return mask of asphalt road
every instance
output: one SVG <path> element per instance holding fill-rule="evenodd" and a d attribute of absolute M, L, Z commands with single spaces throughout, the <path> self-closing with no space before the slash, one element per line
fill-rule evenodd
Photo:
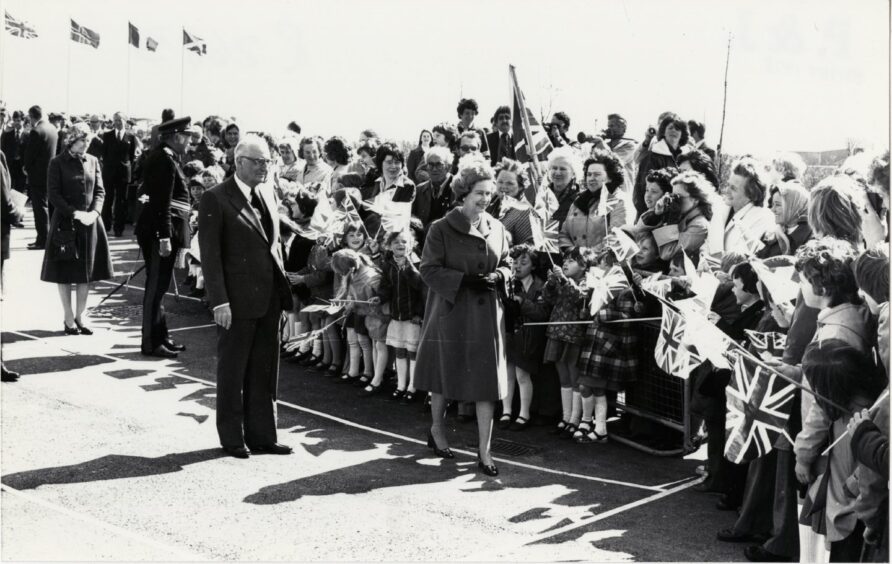
<path fill-rule="evenodd" d="M 99 307 L 95 307 L 113 284 L 95 284 L 90 297 L 92 336 L 64 336 L 56 287 L 39 281 L 42 252 L 24 250 L 34 230 L 14 229 L 2 311 L 3 358 L 8 367 L 24 373 L 19 383 L 0 385 L 1 559 L 8 560 L 220 560 L 531 561 L 556 560 L 623 561 L 743 561 L 742 546 L 716 542 L 715 531 L 733 524 L 734 515 L 714 509 L 716 498 L 692 491 L 698 458 L 657 458 L 615 443 L 587 446 L 554 439 L 541 427 L 522 432 L 496 431 L 498 479 L 477 472 L 474 450 L 476 427 L 450 418 L 450 443 L 459 456 L 453 461 L 439 460 L 423 445 L 429 419 L 419 406 L 399 406 L 379 398 L 359 399 L 354 388 L 286 362 L 281 368 L 278 407 L 280 440 L 296 448 L 292 456 L 253 456 L 248 461 L 225 457 L 219 448 L 214 424 L 215 332 L 210 314 L 200 302 L 183 297 L 166 299 L 170 325 L 189 349 L 176 360 L 149 359 L 138 354 L 142 277 Z M 110 239 L 119 280 L 140 265 L 133 238 Z"/>

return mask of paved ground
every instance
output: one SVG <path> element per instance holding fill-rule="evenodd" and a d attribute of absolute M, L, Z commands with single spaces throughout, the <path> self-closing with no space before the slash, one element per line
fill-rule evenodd
<path fill-rule="evenodd" d="M 165 300 L 177 337 L 190 347 L 176 362 L 146 358 L 139 354 L 141 278 L 92 312 L 93 336 L 64 336 L 56 287 L 38 281 L 42 253 L 24 250 L 34 231 L 13 230 L 13 258 L 7 262 L 6 296 L 2 304 L 3 357 L 8 366 L 25 374 L 19 383 L 1 385 L 2 560 L 454 560 L 742 561 L 741 547 L 714 541 L 714 531 L 732 524 L 735 515 L 713 509 L 715 498 L 691 491 L 697 459 L 656 458 L 617 444 L 581 445 L 553 439 L 543 427 L 522 433 L 496 432 L 503 445 L 527 447 L 528 455 L 496 457 L 502 474 L 496 480 L 477 473 L 474 455 L 475 426 L 450 419 L 450 443 L 459 454 L 455 461 L 438 460 L 423 445 L 428 420 L 418 406 L 398 406 L 379 398 L 357 399 L 354 389 L 291 364 L 283 365 L 280 378 L 279 424 L 281 441 L 296 447 L 294 456 L 256 456 L 246 461 L 225 457 L 217 446 L 214 418 L 215 339 L 211 316 L 199 302 L 185 298 Z M 138 267 L 135 242 L 128 238 L 111 240 L 119 278 Z M 89 302 L 94 307 L 113 285 L 96 284 Z"/>

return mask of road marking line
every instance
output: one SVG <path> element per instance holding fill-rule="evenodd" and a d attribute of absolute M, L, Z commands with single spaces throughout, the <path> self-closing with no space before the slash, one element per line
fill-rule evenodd
<path fill-rule="evenodd" d="M 668 487 L 685 482 L 689 480 L 696 479 L 700 476 L 688 476 L 684 478 L 656 486 L 658 489 L 664 490 Z"/>
<path fill-rule="evenodd" d="M 504 464 L 560 476 L 595 482 L 615 485 L 655 492 L 662 492 L 663 490 L 656 486 L 650 486 L 562 471 L 506 459 L 493 457 L 498 462 Z M 427 446 L 425 441 L 368 426 L 319 411 L 281 400 L 277 400 L 276 403 L 302 412 L 369 432 L 408 442 Z M 177 372 L 173 370 L 169 374 L 216 388 L 216 383 L 211 381 Z M 453 452 L 459 453 L 476 458 L 478 453 L 462 449 L 452 448 Z M 116 361 L 125 360 L 118 357 L 101 353 L 89 353 L 95 356 L 106 358 Z M 42 339 L 23 333 L 15 331 L 9 332 L 38 340 Z"/>
<path fill-rule="evenodd" d="M 203 325 L 187 327 L 171 329 L 168 330 L 169 333 L 174 332 L 205 328 L 214 327 L 218 324 L 212 323 Z"/>
<path fill-rule="evenodd" d="M 168 545 L 110 523 L 103 521 L 89 515 L 77 512 L 69 508 L 43 499 L 37 496 L 25 493 L 1 483 L 0 490 L 25 501 L 33 503 L 93 525 L 99 528 L 128 538 L 137 542 L 170 552 L 180 558 L 191 560 L 203 560 L 206 559 L 179 547 Z"/>
<path fill-rule="evenodd" d="M 167 291 L 164 295 L 169 296 L 176 298 L 191 300 L 199 302 L 203 302 L 201 299 L 181 294 L 178 296 L 175 294 Z M 114 282 L 108 281 L 102 280 L 104 281 L 98 281 L 99 284 L 103 284 L 117 286 L 121 284 L 118 282 Z M 144 288 L 130 284 L 125 286 L 126 288 L 138 290 L 145 292 Z"/>

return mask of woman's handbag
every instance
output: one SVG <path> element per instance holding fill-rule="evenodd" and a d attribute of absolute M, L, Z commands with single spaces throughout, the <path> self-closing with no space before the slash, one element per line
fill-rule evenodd
<path fill-rule="evenodd" d="M 50 239 L 50 256 L 53 260 L 60 261 L 73 261 L 78 259 L 79 255 L 76 243 L 76 232 L 73 217 L 70 221 L 66 222 L 64 220 L 60 222 Z"/>

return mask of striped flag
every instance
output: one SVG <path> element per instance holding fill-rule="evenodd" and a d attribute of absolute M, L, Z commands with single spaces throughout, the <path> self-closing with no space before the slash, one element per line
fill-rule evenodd
<path fill-rule="evenodd" d="M 132 23 L 128 22 L 128 26 L 129 44 L 139 49 L 139 43 L 140 37 L 139 30 Z"/>
<path fill-rule="evenodd" d="M 26 22 L 18 20 L 11 16 L 9 12 L 5 12 L 5 25 L 6 29 L 11 35 L 25 39 L 30 39 L 38 37 L 37 31 Z"/>
<path fill-rule="evenodd" d="M 789 418 L 796 387 L 755 363 L 744 355 L 738 354 L 734 362 L 733 376 L 726 390 L 727 396 L 726 405 L 727 409 L 725 458 L 737 464 L 757 458 L 768 453 L 779 435 L 784 435 L 788 441 L 793 442 L 784 429 Z"/>
<path fill-rule="evenodd" d="M 190 33 L 183 29 L 183 44 L 185 49 L 195 52 L 200 56 L 207 54 L 206 45 L 204 40 Z"/>
<path fill-rule="evenodd" d="M 158 46 L 158 42 L 152 38 L 148 37 L 146 42 L 146 46 L 147 50 L 151 52 L 155 52 L 156 51 Z"/>
<path fill-rule="evenodd" d="M 71 39 L 76 42 L 92 46 L 94 48 L 98 49 L 100 42 L 100 35 L 94 31 L 84 26 L 78 24 L 72 19 L 70 20 L 71 26 Z"/>
<path fill-rule="evenodd" d="M 552 150 L 553 146 L 546 132 L 532 112 L 526 105 L 524 97 L 517 81 L 514 65 L 509 65 L 509 72 L 513 99 L 512 122 L 512 133 L 515 144 L 515 158 L 522 163 L 530 163 L 529 170 L 532 182 L 525 189 L 525 194 L 530 203 L 536 205 L 538 189 L 541 182 L 541 172 L 539 166 L 539 161 L 544 161 Z"/>

